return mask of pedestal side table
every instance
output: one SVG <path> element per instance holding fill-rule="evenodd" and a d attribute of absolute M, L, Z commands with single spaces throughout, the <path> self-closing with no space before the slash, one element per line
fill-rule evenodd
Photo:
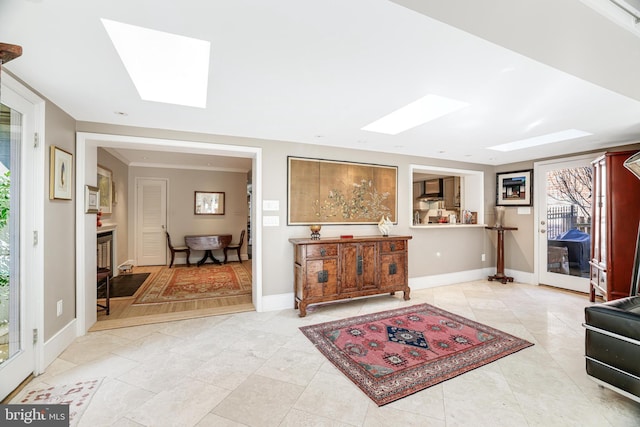
<path fill-rule="evenodd" d="M 504 232 L 517 230 L 517 227 L 488 227 L 484 227 L 489 230 L 493 230 L 497 231 L 497 261 L 496 274 L 488 277 L 489 282 L 494 280 L 502 282 L 504 285 L 508 282 L 513 282 L 513 277 L 506 276 L 504 273 Z"/>

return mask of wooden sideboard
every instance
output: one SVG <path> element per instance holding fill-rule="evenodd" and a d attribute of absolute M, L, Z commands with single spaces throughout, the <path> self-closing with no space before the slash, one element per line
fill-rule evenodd
<path fill-rule="evenodd" d="M 299 316 L 306 317 L 306 307 L 311 304 L 386 293 L 393 294 L 397 291 L 403 291 L 404 300 L 410 300 L 410 289 L 408 285 L 408 241 L 412 236 L 364 236 L 351 238 L 324 238 L 316 240 L 306 238 L 288 239 L 294 246 L 294 290 L 295 298 L 294 307 L 300 311 Z"/>

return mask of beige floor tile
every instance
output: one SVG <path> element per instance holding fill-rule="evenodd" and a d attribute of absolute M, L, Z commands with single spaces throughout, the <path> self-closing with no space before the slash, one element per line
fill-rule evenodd
<path fill-rule="evenodd" d="M 309 413 L 322 416 L 345 423 L 360 426 L 364 421 L 370 400 L 363 392 L 341 373 L 331 374 L 319 371 L 296 403 L 294 408 Z"/>
<path fill-rule="evenodd" d="M 142 362 L 134 369 L 129 370 L 118 377 L 119 380 L 131 385 L 156 393 L 171 389 L 182 382 L 194 372 L 201 363 L 200 361 L 177 354 L 167 352 L 164 354 L 154 355 Z"/>
<path fill-rule="evenodd" d="M 270 378 L 288 382 L 303 386 L 307 386 L 326 359 L 323 355 L 318 352 L 315 354 L 282 348 L 264 363 L 256 372 L 256 374 Z"/>
<path fill-rule="evenodd" d="M 250 312 L 89 333 L 79 338 L 24 390 L 99 378 L 105 378 L 81 421 L 81 425 L 149 426 L 302 426 L 361 427 L 395 425 L 498 426 L 637 426 L 640 419 L 640 404 L 599 386 L 586 375 L 584 367 L 584 307 L 589 305 L 588 296 L 540 286 L 479 281 L 412 291 L 411 301 L 403 301 L 401 293 L 311 307 L 303 319 L 292 309 L 262 313 Z M 377 406 L 317 350 L 300 331 L 299 327 L 425 302 L 530 341 L 535 345 L 455 378 L 381 407 Z"/>
<path fill-rule="evenodd" d="M 79 427 L 85 426 L 90 427 L 110 426 L 114 424 L 119 424 L 118 420 L 125 414 L 133 410 L 142 405 L 147 401 L 155 396 L 155 393 L 127 384 L 116 379 L 104 380 L 93 397 L 90 404 L 79 423 Z"/>
<path fill-rule="evenodd" d="M 344 423 L 324 417 L 304 412 L 293 408 L 278 427 L 352 427 L 352 425 Z"/>
<path fill-rule="evenodd" d="M 304 387 L 281 381 L 275 380 L 257 375 L 253 375 L 241 384 L 234 390 L 211 412 L 222 417 L 250 426 L 263 427 L 278 426 L 282 421 L 303 391 Z"/>
<path fill-rule="evenodd" d="M 372 403 L 369 408 L 363 423 L 363 427 L 385 427 L 392 426 L 415 427 L 422 427 L 426 426 L 433 427 L 445 427 L 446 424 L 444 420 L 437 419 L 423 415 L 419 415 L 415 413 L 394 409 L 388 406 L 378 407 Z"/>
<path fill-rule="evenodd" d="M 165 389 L 134 410 L 124 414 L 127 418 L 145 426 L 160 427 L 166 426 L 187 427 L 195 426 L 217 405 L 228 395 L 229 391 L 200 381 L 184 379 L 181 383 Z"/>
<path fill-rule="evenodd" d="M 209 413 L 196 424 L 196 427 L 243 427 L 247 424 L 243 424 L 230 420 L 226 419 L 217 415 Z"/>
<path fill-rule="evenodd" d="M 260 358 L 249 352 L 234 352 L 224 351 L 205 362 L 200 364 L 189 376 L 200 380 L 229 390 L 233 390 L 239 386 L 266 362 L 266 359 Z"/>

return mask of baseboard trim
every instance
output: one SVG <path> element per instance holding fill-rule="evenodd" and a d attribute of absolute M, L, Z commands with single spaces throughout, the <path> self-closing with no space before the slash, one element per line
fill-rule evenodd
<path fill-rule="evenodd" d="M 294 305 L 294 293 L 293 292 L 289 293 L 275 295 L 262 296 L 262 311 L 274 311 L 288 309 L 293 309 Z"/>
<path fill-rule="evenodd" d="M 76 319 L 74 319 L 43 344 L 43 361 L 42 372 L 75 340 L 77 331 Z"/>
<path fill-rule="evenodd" d="M 410 278 L 409 283 L 410 288 L 417 290 L 449 285 L 459 283 L 485 279 L 490 275 L 495 273 L 494 269 L 488 268 L 484 268 L 482 269 L 478 269 L 438 275 L 425 276 Z"/>
<path fill-rule="evenodd" d="M 485 280 L 490 276 L 495 274 L 495 267 L 488 267 L 486 268 L 459 272 L 436 275 L 416 277 L 409 279 L 409 285 L 412 290 L 418 290 L 450 285 L 466 282 L 481 280 Z M 294 292 L 290 293 L 266 296 L 262 296 L 262 311 L 272 311 L 286 309 L 290 309 L 294 307 Z M 505 274 L 514 277 L 514 282 L 529 284 L 536 284 L 533 273 L 529 273 L 513 270 L 505 270 Z"/>

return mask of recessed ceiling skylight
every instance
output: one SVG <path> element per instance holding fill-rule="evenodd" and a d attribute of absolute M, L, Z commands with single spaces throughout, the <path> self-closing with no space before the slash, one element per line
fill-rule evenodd
<path fill-rule="evenodd" d="M 423 97 L 381 118 L 362 128 L 363 130 L 393 135 L 397 134 L 461 109 L 469 105 L 467 103 L 431 94 Z"/>
<path fill-rule="evenodd" d="M 210 48 L 210 42 L 122 23 L 105 19 L 101 20 L 140 96 L 144 100 L 206 108 Z"/>
<path fill-rule="evenodd" d="M 584 131 L 573 129 L 566 130 L 530 138 L 494 146 L 486 147 L 489 149 L 506 152 L 507 151 L 511 151 L 548 144 L 569 140 L 591 135 L 593 134 Z"/>

